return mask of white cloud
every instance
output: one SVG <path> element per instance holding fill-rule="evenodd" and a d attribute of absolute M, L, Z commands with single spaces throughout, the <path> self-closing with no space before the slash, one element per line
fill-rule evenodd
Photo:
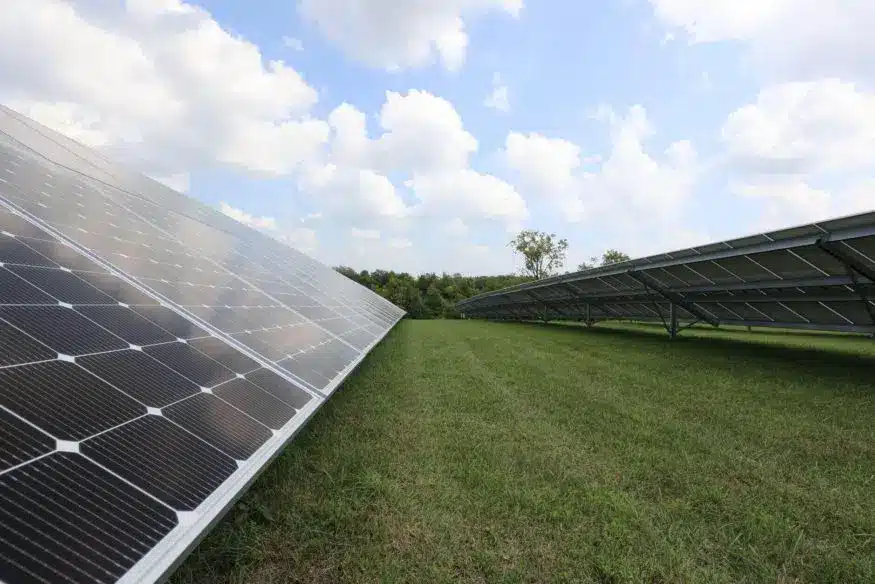
<path fill-rule="evenodd" d="M 480 173 L 469 169 L 421 175 L 416 175 L 406 183 L 421 203 L 415 209 L 418 213 L 433 216 L 455 216 L 497 219 L 503 221 L 509 230 L 515 230 L 529 215 L 525 201 L 511 185 L 491 175 Z"/>
<path fill-rule="evenodd" d="M 733 194 L 756 204 L 759 229 L 770 229 L 868 210 L 875 208 L 875 194 L 872 162 L 875 158 L 875 94 L 862 92 L 853 84 L 833 79 L 823 79 L 818 81 L 773 84 L 764 88 L 755 101 L 730 113 L 722 129 L 722 137 L 726 145 Z"/>
<path fill-rule="evenodd" d="M 293 50 L 294 51 L 299 52 L 304 50 L 303 42 L 299 39 L 294 37 L 284 36 L 282 40 L 284 46 Z"/>
<path fill-rule="evenodd" d="M 176 174 L 164 176 L 152 176 L 153 179 L 178 192 L 183 193 L 187 193 L 190 188 L 190 175 L 187 173 L 176 173 Z"/>
<path fill-rule="evenodd" d="M 491 93 L 484 99 L 484 106 L 505 113 L 510 112 L 510 105 L 508 95 L 508 89 L 507 85 L 503 83 L 500 74 L 496 72 L 493 76 Z"/>
<path fill-rule="evenodd" d="M 872 170 L 872 162 L 875 157 L 875 94 L 861 92 L 852 84 L 833 79 L 824 79 L 819 81 L 776 84 L 764 88 L 759 94 L 755 103 L 741 107 L 729 115 L 722 129 L 722 136 L 735 169 L 749 173 L 807 175 L 828 171 Z"/>
<path fill-rule="evenodd" d="M 377 145 L 380 167 L 390 170 L 401 170 L 411 173 L 426 173 L 441 170 L 466 168 L 470 155 L 477 150 L 478 143 L 474 136 L 464 129 L 461 117 L 450 102 L 424 91 L 412 90 L 405 95 L 393 92 L 386 92 L 386 100 L 381 109 L 379 118 L 381 126 L 385 131 L 379 139 Z"/>
<path fill-rule="evenodd" d="M 870 80 L 875 72 L 875 37 L 870 32 L 875 26 L 875 3 L 869 0 L 759 0 L 755 2 L 732 0 L 650 0 L 658 19 L 671 29 L 684 32 L 691 43 L 702 43 L 724 41 L 741 41 L 747 43 L 757 61 L 778 72 L 795 79 L 812 79 L 825 75 L 846 77 L 859 80 Z"/>
<path fill-rule="evenodd" d="M 756 229 L 765 231 L 872 210 L 875 202 L 875 181 L 870 179 L 858 181 L 848 186 L 833 189 L 815 188 L 805 181 L 790 177 L 771 177 L 759 179 L 755 182 L 734 184 L 732 188 L 734 193 L 744 199 L 755 201 L 757 208 Z"/>
<path fill-rule="evenodd" d="M 432 63 L 438 56 L 445 69 L 458 70 L 464 63 L 468 42 L 465 23 L 485 13 L 499 11 L 517 18 L 523 6 L 522 0 L 408 0 L 401 2 L 394 0 L 360 0 L 351 3 L 347 0 L 300 0 L 299 11 L 316 25 L 326 38 L 339 46 L 350 58 L 390 70 L 425 66 Z"/>
<path fill-rule="evenodd" d="M 100 4 L 69 3 L 58 0 L 6 0 L 0 26 L 0 98 L 42 122 L 157 174 L 173 174 L 221 163 L 249 171 L 286 174 L 313 157 L 329 136 L 328 124 L 307 118 L 309 110 L 317 101 L 317 94 L 294 69 L 279 61 L 265 61 L 257 46 L 222 29 L 205 10 L 176 0 L 130 0 L 123 8 Z"/>
<path fill-rule="evenodd" d="M 605 232 L 623 243 L 607 243 L 626 249 L 645 247 L 634 243 L 635 238 L 645 237 L 640 225 L 647 225 L 648 237 L 657 231 L 677 235 L 685 208 L 692 195 L 698 172 L 697 156 L 692 144 L 687 141 L 674 142 L 659 156 L 649 153 L 644 143 L 654 132 L 643 107 L 633 105 L 623 117 L 604 105 L 595 112 L 593 118 L 606 122 L 610 130 L 611 146 L 607 156 L 594 155 L 581 158 L 581 148 L 572 142 L 558 138 L 549 138 L 536 133 L 524 134 L 513 132 L 508 134 L 502 154 L 506 165 L 513 171 L 516 184 L 531 198 L 547 202 L 568 222 L 607 220 Z"/>
<path fill-rule="evenodd" d="M 362 216 L 372 219 L 395 220 L 413 217 L 436 216 L 443 218 L 490 218 L 504 222 L 507 227 L 517 225 L 529 216 L 525 202 L 511 185 L 493 176 L 480 173 L 470 168 L 469 158 L 478 149 L 478 141 L 465 128 L 461 117 L 450 102 L 424 91 L 412 90 L 405 94 L 388 92 L 377 119 L 381 132 L 376 138 L 369 138 L 366 115 L 350 104 L 342 104 L 329 114 L 332 137 L 328 163 L 307 169 L 299 183 L 303 192 L 320 198 L 334 215 Z M 400 189 L 389 179 L 390 175 L 402 181 L 416 201 L 408 204 Z"/>
<path fill-rule="evenodd" d="M 646 151 L 644 143 L 654 132 L 643 107 L 632 106 L 625 117 L 620 117 L 612 110 L 603 111 L 603 117 L 610 123 L 612 147 L 610 155 L 605 158 L 597 172 L 587 177 L 584 188 L 584 200 L 596 203 L 609 202 L 624 214 L 650 219 L 675 217 L 683 204 L 690 197 L 696 179 L 697 167 L 697 153 L 689 141 L 677 141 L 668 146 L 659 160 Z"/>
<path fill-rule="evenodd" d="M 319 247 L 318 237 L 314 229 L 298 227 L 286 230 L 276 235 L 277 239 L 286 243 L 304 253 L 312 254 L 316 252 Z"/>
<path fill-rule="evenodd" d="M 277 225 L 275 218 L 267 216 L 254 216 L 245 212 L 241 209 L 236 208 L 223 201 L 219 203 L 219 210 L 226 215 L 247 226 L 258 229 L 265 230 L 277 230 Z"/>
<path fill-rule="evenodd" d="M 388 243 L 389 247 L 395 249 L 404 249 L 409 248 L 413 246 L 413 242 L 409 239 L 403 238 L 391 238 Z"/>
<path fill-rule="evenodd" d="M 583 217 L 584 207 L 580 197 L 581 193 L 580 178 L 576 175 L 581 165 L 580 148 L 567 140 L 548 138 L 536 133 L 526 134 L 510 132 L 506 138 L 504 153 L 505 162 L 517 175 L 521 189 L 528 194 L 546 199 L 555 204 L 568 221 L 578 221 Z"/>
<path fill-rule="evenodd" d="M 449 235 L 455 237 L 462 237 L 468 234 L 469 228 L 467 224 L 460 218 L 456 217 L 447 222 L 443 226 L 443 231 Z"/>
<path fill-rule="evenodd" d="M 350 231 L 351 236 L 357 239 L 378 240 L 381 238 L 381 234 L 379 230 L 373 229 L 364 229 L 353 227 Z"/>
<path fill-rule="evenodd" d="M 320 198 L 320 202 L 333 216 L 350 219 L 360 217 L 391 219 L 399 219 L 408 215 L 409 210 L 393 184 L 387 177 L 372 170 L 343 167 L 330 163 L 325 165 L 306 169 L 299 182 L 299 186 L 304 193 Z"/>

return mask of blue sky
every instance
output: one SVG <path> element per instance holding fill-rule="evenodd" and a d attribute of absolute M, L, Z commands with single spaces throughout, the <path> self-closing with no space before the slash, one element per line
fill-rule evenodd
<path fill-rule="evenodd" d="M 875 9 L 865 0 L 814 1 L 662 0 L 573 1 L 563 0 L 267 0 L 243 3 L 230 0 L 129 0 L 119 9 L 95 0 L 13 0 L 0 24 L 1 101 L 281 238 L 329 264 L 414 271 L 508 272 L 518 267 L 506 243 L 519 228 L 542 229 L 570 239 L 567 267 L 614 247 L 635 256 L 875 208 L 875 87 L 875 44 L 867 32 L 875 23 Z M 26 40 L 35 49 L 25 54 L 12 48 Z"/>

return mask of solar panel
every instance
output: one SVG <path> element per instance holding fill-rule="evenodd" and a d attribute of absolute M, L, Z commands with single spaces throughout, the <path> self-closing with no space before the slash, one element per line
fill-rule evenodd
<path fill-rule="evenodd" d="M 672 336 L 678 332 L 678 322 L 781 327 L 875 333 L 875 211 L 673 252 L 531 282 L 464 300 L 457 305 L 466 316 L 501 319 L 579 319 L 588 322 L 615 319 L 663 321 Z"/>
<path fill-rule="evenodd" d="M 308 257 L 209 208 L 102 158 L 96 153 L 8 109 L 0 107 L 0 498 L 0 582 L 60 582 L 156 581 L 166 575 L 404 313 L 397 307 Z"/>

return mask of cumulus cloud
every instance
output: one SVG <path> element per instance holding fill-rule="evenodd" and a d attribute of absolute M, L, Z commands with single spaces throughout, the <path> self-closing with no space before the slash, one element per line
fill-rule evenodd
<path fill-rule="evenodd" d="M 358 239 L 377 240 L 381 239 L 381 234 L 379 230 L 373 229 L 365 229 L 353 227 L 350 231 L 351 236 Z"/>
<path fill-rule="evenodd" d="M 187 193 L 190 188 L 190 175 L 187 173 L 176 173 L 176 174 L 161 176 L 150 176 L 155 180 L 176 191 L 182 193 Z"/>
<path fill-rule="evenodd" d="M 660 155 L 651 153 L 645 143 L 655 133 L 642 106 L 633 106 L 624 114 L 619 114 L 611 107 L 600 107 L 594 117 L 607 124 L 610 135 L 610 151 L 605 155 L 581 156 L 581 148 L 573 142 L 559 138 L 551 138 L 535 133 L 524 134 L 515 132 L 508 133 L 502 153 L 505 163 L 513 173 L 515 183 L 530 198 L 547 202 L 568 222 L 609 218 L 613 233 L 622 233 L 624 242 L 639 237 L 640 225 L 649 225 L 649 234 L 659 231 L 678 234 L 677 226 L 693 193 L 699 170 L 696 150 L 688 140 L 671 143 Z M 623 249 L 632 249 L 635 243 L 624 243 Z"/>
<path fill-rule="evenodd" d="M 543 198 L 556 205 L 567 221 L 578 221 L 583 217 L 585 209 L 581 197 L 581 177 L 577 174 L 581 164 L 580 147 L 569 141 L 557 138 L 549 138 L 536 133 L 524 134 L 511 131 L 506 138 L 504 153 L 505 163 L 516 174 L 522 191 L 531 196 Z"/>
<path fill-rule="evenodd" d="M 875 158 L 875 94 L 863 92 L 853 84 L 829 78 L 817 81 L 772 84 L 764 88 L 753 103 L 745 105 L 730 113 L 722 128 L 721 135 L 726 147 L 733 194 L 757 205 L 760 227 L 769 229 L 792 223 L 808 222 L 872 209 L 875 204 L 872 176 L 872 162 Z"/>
<path fill-rule="evenodd" d="M 517 225 L 529 216 L 525 201 L 513 186 L 494 176 L 477 172 L 470 167 L 470 158 L 478 149 L 477 139 L 465 129 L 462 118 L 450 102 L 425 91 L 412 90 L 406 93 L 388 92 L 377 118 L 379 129 L 376 137 L 369 137 L 366 116 L 353 105 L 344 103 L 333 110 L 327 118 L 332 129 L 330 151 L 325 165 L 308 169 L 300 182 L 300 189 L 332 205 L 335 213 L 393 220 L 426 216 L 495 219 L 508 226 Z M 398 187 L 389 177 L 399 177 Z"/>
<path fill-rule="evenodd" d="M 417 212 L 431 216 L 444 216 L 457 215 L 501 220 L 509 230 L 515 230 L 529 215 L 524 199 L 520 195 L 511 185 L 491 175 L 479 173 L 471 169 L 458 170 L 422 175 L 416 175 L 405 183 L 413 192 L 420 202 L 416 208 Z"/>
<path fill-rule="evenodd" d="M 510 112 L 510 105 L 508 95 L 508 86 L 502 82 L 500 74 L 496 72 L 493 76 L 492 85 L 492 89 L 490 93 L 484 101 L 484 106 L 505 113 Z"/>
<path fill-rule="evenodd" d="M 293 37 L 285 36 L 282 40 L 284 46 L 298 52 L 303 51 L 304 48 L 303 43 L 300 39 Z"/>
<path fill-rule="evenodd" d="M 650 0 L 657 18 L 671 30 L 683 33 L 690 42 L 701 43 L 724 41 L 739 41 L 748 44 L 755 60 L 775 72 L 793 79 L 813 79 L 823 76 L 840 76 L 858 80 L 871 79 L 875 71 L 875 37 L 869 33 L 875 26 L 875 4 L 869 0 L 824 1 L 820 0 L 759 0 L 755 2 L 740 2 L 736 0 Z"/>
<path fill-rule="evenodd" d="M 300 0 L 299 13 L 314 23 L 326 38 L 340 47 L 349 57 L 374 66 L 392 70 L 420 67 L 433 63 L 437 58 L 446 69 L 457 70 L 464 64 L 468 43 L 466 23 L 489 12 L 500 12 L 517 18 L 523 6 L 522 0 L 409 0 L 402 2 L 391 0 L 361 0 L 351 3 L 346 0 Z"/>
<path fill-rule="evenodd" d="M 773 84 L 761 90 L 754 103 L 743 106 L 730 114 L 722 127 L 722 136 L 736 170 L 757 174 L 810 175 L 828 171 L 870 170 L 875 156 L 875 94 L 860 92 L 854 84 L 842 82 L 836 79 L 824 79 L 819 81 Z"/>
<path fill-rule="evenodd" d="M 312 229 L 299 227 L 287 229 L 282 232 L 274 234 L 277 239 L 295 248 L 304 253 L 313 254 L 318 250 L 319 244 L 316 231 Z"/>
<path fill-rule="evenodd" d="M 404 249 L 409 248 L 413 246 L 413 242 L 409 239 L 405 238 L 391 238 L 388 243 L 389 247 L 395 249 Z"/>
<path fill-rule="evenodd" d="M 447 234 L 454 237 L 462 237 L 468 234 L 469 228 L 467 224 L 460 218 L 456 217 L 444 223 L 443 227 L 443 231 Z"/>
<path fill-rule="evenodd" d="M 254 216 L 245 212 L 241 209 L 232 206 L 223 201 L 219 205 L 219 210 L 226 215 L 247 226 L 258 229 L 265 230 L 275 230 L 277 226 L 275 218 L 267 216 Z"/>
<path fill-rule="evenodd" d="M 266 61 L 257 46 L 224 30 L 205 10 L 177 0 L 130 0 L 121 8 L 55 0 L 7 0 L 0 24 L 0 99 L 50 126 L 154 173 L 173 174 L 219 163 L 258 173 L 285 174 L 311 159 L 328 139 L 329 125 L 308 117 L 318 95 L 297 72 L 280 61 Z"/>

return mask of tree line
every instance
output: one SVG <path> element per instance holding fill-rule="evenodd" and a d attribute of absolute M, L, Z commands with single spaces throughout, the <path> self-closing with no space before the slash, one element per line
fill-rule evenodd
<path fill-rule="evenodd" d="M 445 318 L 459 318 L 460 314 L 455 306 L 459 301 L 481 294 L 560 273 L 564 265 L 568 244 L 566 239 L 558 239 L 556 235 L 534 230 L 523 230 L 507 245 L 524 260 L 521 274 L 470 277 L 459 274 L 443 274 L 427 273 L 415 276 L 408 273 L 382 270 L 358 271 L 348 266 L 337 266 L 335 270 L 356 282 L 370 289 L 406 311 L 410 318 L 424 319 Z M 578 271 L 630 260 L 629 256 L 617 250 L 609 249 L 599 257 L 593 257 L 577 266 Z"/>
<path fill-rule="evenodd" d="M 338 266 L 335 270 L 375 292 L 406 311 L 410 318 L 426 319 L 441 318 L 460 318 L 459 312 L 455 307 L 456 303 L 464 299 L 484 293 L 532 280 L 529 275 L 506 275 L 470 277 L 459 274 L 443 274 L 427 273 L 415 276 L 408 273 L 380 270 L 370 271 L 366 270 L 358 271 L 348 266 Z"/>

